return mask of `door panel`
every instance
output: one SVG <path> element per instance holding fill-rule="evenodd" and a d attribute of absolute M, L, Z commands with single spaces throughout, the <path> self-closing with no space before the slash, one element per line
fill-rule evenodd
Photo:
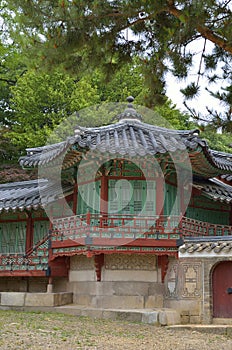
<path fill-rule="evenodd" d="M 218 264 L 215 268 L 213 272 L 212 280 L 213 294 L 213 317 L 222 318 L 232 318 L 232 261 L 226 261 Z"/>

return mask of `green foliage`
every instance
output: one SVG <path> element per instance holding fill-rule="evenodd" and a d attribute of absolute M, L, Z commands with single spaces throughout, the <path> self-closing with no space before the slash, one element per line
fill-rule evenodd
<path fill-rule="evenodd" d="M 22 76 L 26 71 L 26 67 L 22 59 L 19 51 L 15 45 L 9 44 L 5 44 L 0 43 L 0 87 L 0 97 L 1 95 L 0 104 L 0 125 L 9 126 L 11 125 L 11 121 L 13 113 L 10 104 L 10 98 L 11 94 L 9 89 L 16 84 L 18 77 Z"/>
<path fill-rule="evenodd" d="M 57 70 L 50 74 L 33 71 L 28 71 L 23 77 L 18 79 L 17 85 L 11 88 L 12 97 L 11 100 L 11 106 L 14 110 L 14 122 L 12 126 L 12 132 L 10 132 L 10 136 L 14 144 L 20 146 L 21 150 L 30 147 L 44 145 L 52 130 L 58 126 L 63 119 L 71 115 L 76 111 L 87 106 L 95 103 L 99 100 L 96 89 L 88 83 L 88 79 L 83 78 L 79 81 L 74 81 L 74 79 L 61 73 Z"/>
<path fill-rule="evenodd" d="M 57 65 L 78 75 L 94 72 L 98 67 L 107 76 L 112 75 L 127 63 L 132 62 L 135 55 L 140 58 L 145 85 L 153 92 L 153 102 L 161 104 L 165 102 L 165 87 L 166 73 L 170 70 L 177 77 L 181 79 L 187 77 L 194 61 L 194 56 L 199 53 L 188 44 L 200 38 L 212 41 L 214 48 L 213 52 L 206 55 L 203 49 L 199 70 L 196 74 L 196 81 L 201 73 L 201 65 L 205 62 L 206 68 L 216 71 L 218 64 L 231 60 L 232 48 L 231 10 L 230 3 L 225 1 L 219 2 L 215 0 L 197 1 L 192 0 L 179 2 L 160 0 L 156 1 L 132 0 L 121 0 L 117 1 L 107 0 L 66 1 L 38 0 L 31 1 L 19 0 L 5 1 L 6 13 L 10 11 L 16 15 L 6 20 L 13 39 L 23 47 L 29 63 L 35 67 L 51 68 Z M 189 98 L 198 92 L 197 83 L 193 82 L 192 86 L 187 89 L 186 94 Z"/>
<path fill-rule="evenodd" d="M 201 133 L 201 137 L 205 139 L 208 143 L 210 148 L 215 150 L 224 152 L 228 153 L 232 153 L 232 135 L 231 133 L 227 133 L 219 134 L 214 131 L 206 130 Z"/>
<path fill-rule="evenodd" d="M 73 134 L 76 125 L 88 127 L 104 125 L 113 122 L 116 115 L 124 111 L 127 105 L 126 100 L 129 94 L 135 96 L 135 103 L 150 108 L 150 112 L 144 111 L 142 106 L 141 114 L 145 114 L 144 121 L 153 124 L 180 129 L 188 127 L 188 115 L 183 115 L 168 101 L 162 106 L 154 106 L 154 99 L 151 91 L 144 87 L 144 77 L 141 71 L 140 65 L 135 62 L 133 65 L 127 64 L 117 71 L 109 82 L 106 82 L 105 77 L 100 70 L 96 70 L 93 75 L 87 75 L 79 80 L 74 80 L 72 77 L 57 70 L 50 75 L 44 72 L 31 70 L 24 74 L 11 89 L 12 96 L 11 101 L 11 107 L 14 111 L 14 117 L 12 123 L 12 130 L 8 133 L 13 143 L 17 146 L 22 153 L 25 148 L 40 146 L 48 142 L 51 143 L 58 142 Z"/>
<path fill-rule="evenodd" d="M 193 83 L 189 84 L 186 88 L 179 90 L 185 95 L 186 99 L 192 99 L 198 95 L 199 95 L 199 92 L 200 88 L 197 84 Z"/>

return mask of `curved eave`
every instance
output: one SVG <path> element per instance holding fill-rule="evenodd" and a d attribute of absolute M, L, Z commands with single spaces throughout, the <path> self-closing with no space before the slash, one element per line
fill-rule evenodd
<path fill-rule="evenodd" d="M 201 190 L 202 195 L 214 201 L 218 201 L 222 203 L 228 204 L 232 204 L 232 186 L 226 184 L 219 180 L 215 178 L 213 178 L 203 182 L 199 181 L 194 181 L 194 182 L 193 186 L 196 187 Z"/>
<path fill-rule="evenodd" d="M 60 163 L 63 169 L 71 166 L 80 160 L 82 154 L 88 151 L 92 152 L 107 153 L 113 156 L 128 157 L 136 157 L 153 156 L 159 154 L 164 154 L 187 150 L 190 156 L 194 172 L 205 177 L 212 177 L 227 173 L 232 174 L 232 155 L 214 151 L 209 149 L 207 143 L 199 137 L 197 130 L 172 130 L 151 125 L 136 121 L 125 120 L 116 124 L 95 128 L 80 128 L 74 137 L 69 137 L 66 141 L 56 144 L 33 149 L 27 149 L 27 156 L 20 158 L 20 164 L 25 167 L 48 166 Z"/>
<path fill-rule="evenodd" d="M 53 183 L 49 184 L 47 180 L 44 180 L 38 184 L 38 181 L 32 180 L 33 181 L 28 181 L 12 183 L 0 185 L 0 213 L 7 212 L 26 211 L 37 210 L 44 207 L 44 203 L 48 205 L 59 199 L 63 194 L 57 184 Z M 66 186 L 64 189 L 64 195 L 66 196 L 73 191 L 73 186 Z"/>

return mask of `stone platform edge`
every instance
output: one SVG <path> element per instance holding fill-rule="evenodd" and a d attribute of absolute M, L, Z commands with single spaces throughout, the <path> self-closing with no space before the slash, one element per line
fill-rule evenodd
<path fill-rule="evenodd" d="M 52 307 L 70 304 L 73 302 L 73 293 L 66 292 L 52 293 L 39 293 L 19 292 L 0 292 L 0 306 L 2 307 L 7 306 L 11 307 L 43 306 L 48 307 Z"/>

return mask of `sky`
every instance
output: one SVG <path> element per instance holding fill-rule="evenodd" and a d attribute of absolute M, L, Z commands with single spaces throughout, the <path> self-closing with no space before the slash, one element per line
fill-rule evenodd
<path fill-rule="evenodd" d="M 183 103 L 184 99 L 183 95 L 180 91 L 180 89 L 186 87 L 189 83 L 193 82 L 197 82 L 198 75 L 197 74 L 199 67 L 202 51 L 204 45 L 204 41 L 205 40 L 201 39 L 197 41 L 192 43 L 190 49 L 195 51 L 197 53 L 194 59 L 194 63 L 193 67 L 189 72 L 189 76 L 185 81 L 181 81 L 172 76 L 170 72 L 169 74 L 168 72 L 166 82 L 167 82 L 166 91 L 167 95 L 176 106 L 180 110 L 185 112 L 187 110 Z M 204 75 L 200 77 L 199 83 L 200 87 L 200 92 L 198 97 L 194 97 L 193 101 L 187 101 L 188 106 L 195 109 L 196 111 L 201 113 L 202 115 L 207 116 L 208 112 L 206 106 L 219 112 L 223 110 L 223 105 L 218 100 L 214 98 L 206 91 L 206 87 L 215 92 L 219 90 L 223 86 L 214 84 L 209 85 L 206 77 Z M 212 49 L 213 44 L 208 41 L 206 43 L 206 53 L 210 53 Z M 204 72 L 204 65 L 202 65 L 201 72 Z"/>

